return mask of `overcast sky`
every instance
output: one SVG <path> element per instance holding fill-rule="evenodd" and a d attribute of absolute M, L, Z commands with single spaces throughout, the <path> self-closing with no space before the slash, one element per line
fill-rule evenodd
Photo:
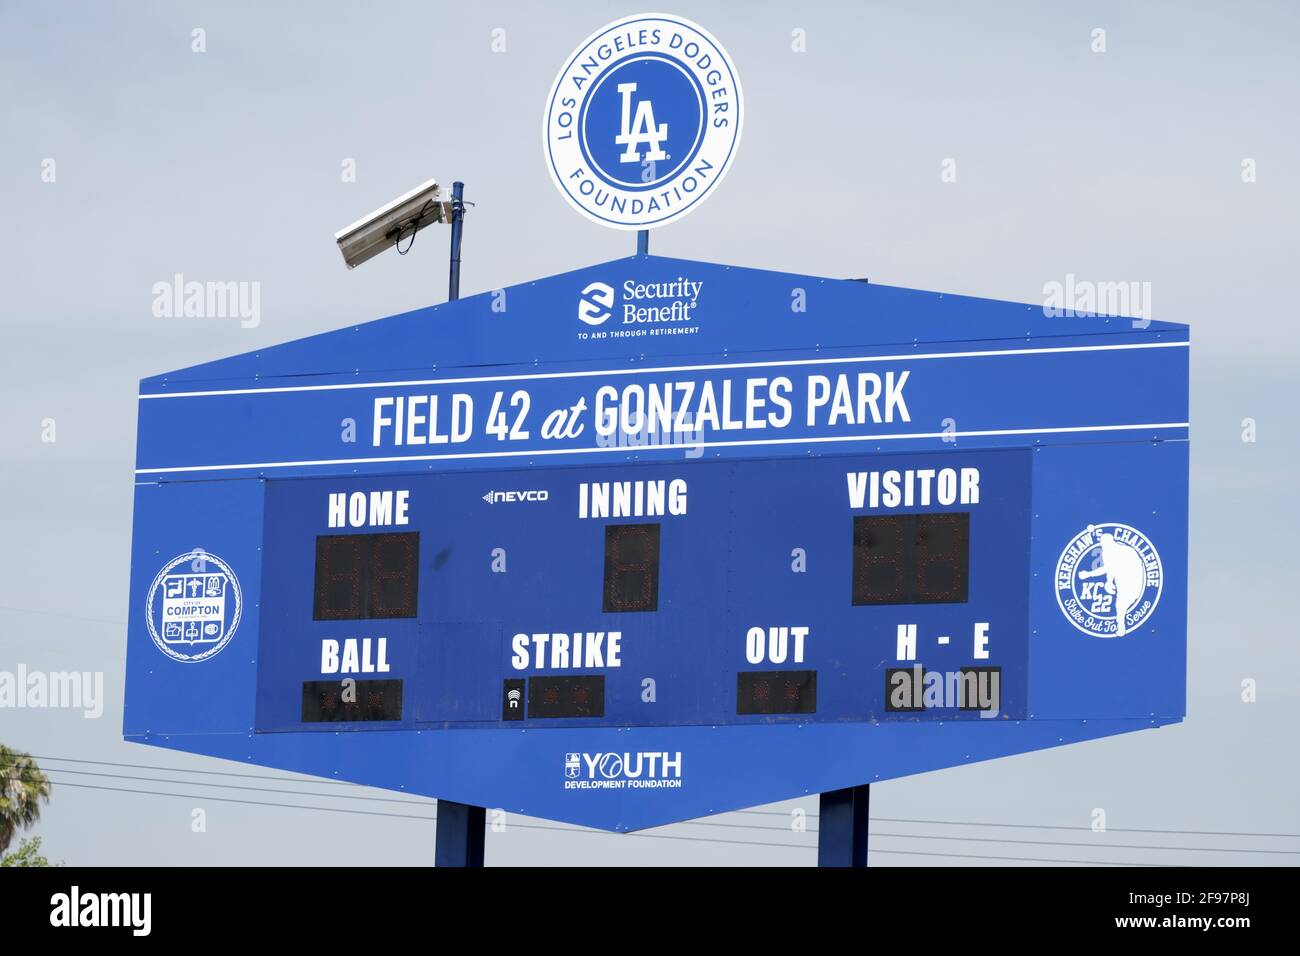
<path fill-rule="evenodd" d="M 259 771 L 123 743 L 120 736 L 137 382 L 145 376 L 437 302 L 446 298 L 445 231 L 422 233 L 409 257 L 385 255 L 353 273 L 342 268 L 332 232 L 429 177 L 464 179 L 470 201 L 461 292 L 468 295 L 632 253 L 634 236 L 600 228 L 572 212 L 548 179 L 539 137 L 545 97 L 563 59 L 595 28 L 640 8 L 618 3 L 39 3 L 0 2 L 0 413 L 3 546 L 0 550 L 0 669 L 103 671 L 107 701 L 100 719 L 57 710 L 0 710 L 0 742 L 36 754 L 57 785 L 37 830 L 50 857 L 72 864 L 333 863 L 431 863 L 434 827 L 426 821 L 220 802 L 219 798 L 429 815 L 432 802 L 405 807 L 342 797 L 389 795 L 357 788 L 201 776 L 167 787 L 156 770 L 61 762 L 55 757 L 225 772 Z M 1300 850 L 1300 839 L 1121 833 L 1116 828 L 1300 833 L 1300 780 L 1294 736 L 1300 713 L 1296 615 L 1296 257 L 1300 188 L 1298 9 L 1291 3 L 682 3 L 667 9 L 700 22 L 726 46 L 745 86 L 745 137 L 727 181 L 689 218 L 653 233 L 653 253 L 1037 303 L 1051 281 L 1149 281 L 1152 318 L 1191 324 L 1193 341 L 1189 716 L 1182 725 L 873 786 L 874 865 L 1017 861 L 922 854 L 1160 862 L 1294 863 L 1300 855 L 1156 851 L 1127 845 Z M 516 818 L 488 838 L 488 862 L 812 864 L 814 835 L 790 831 L 788 810 L 808 801 L 625 838 Z M 152 286 L 180 273 L 190 280 L 260 282 L 261 320 L 154 318 Z M 1101 807 L 1112 833 L 958 827 L 900 820 L 1087 826 Z M 293 795 L 200 788 L 194 781 L 298 790 Z M 191 832 L 193 808 L 207 810 L 207 833 Z M 956 160 L 957 182 L 940 181 L 944 160 Z M 1254 679 L 1258 700 L 1242 702 L 1242 681 Z M 1257 441 L 1241 440 L 1245 418 L 1256 421 Z M 114 781 L 72 770 L 146 778 Z"/>

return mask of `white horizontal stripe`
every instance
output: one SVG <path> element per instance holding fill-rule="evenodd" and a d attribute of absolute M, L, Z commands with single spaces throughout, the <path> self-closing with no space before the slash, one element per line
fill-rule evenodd
<path fill-rule="evenodd" d="M 1189 347 L 1189 341 L 1178 341 L 1047 348 L 1012 349 L 790 360 L 640 368 L 604 369 L 563 372 L 351 383 L 140 394 L 139 400 L 281 393 L 376 388 L 400 388 L 404 387 L 626 375 L 646 375 L 650 374 L 836 364 L 859 364 L 877 362 L 931 360 L 935 359 L 1025 355 Z"/>
<path fill-rule="evenodd" d="M 636 453 L 641 451 L 823 443 L 832 442 L 877 441 L 909 439 L 1012 436 L 1017 435 L 1118 431 L 1170 428 L 1189 428 L 1189 422 L 1179 422 L 1045 428 L 987 430 L 960 432 L 935 432 L 879 435 L 825 436 L 772 439 L 741 440 L 628 446 L 608 446 L 431 455 L 395 456 L 361 458 L 170 467 L 136 469 L 136 474 L 174 473 L 250 469 L 413 462 L 614 452 Z"/>

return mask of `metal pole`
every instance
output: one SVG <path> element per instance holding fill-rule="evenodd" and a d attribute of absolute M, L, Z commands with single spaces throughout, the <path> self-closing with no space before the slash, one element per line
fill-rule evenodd
<path fill-rule="evenodd" d="M 866 867 L 869 824 L 869 784 L 820 794 L 818 867 Z"/>
<path fill-rule="evenodd" d="M 437 818 L 435 840 L 435 867 L 484 867 L 486 808 L 442 799 L 437 802 Z M 452 207 L 448 299 L 453 302 L 459 298 L 460 271 L 464 208 L 463 203 L 464 183 L 457 181 L 452 183 Z"/>
<path fill-rule="evenodd" d="M 475 867 L 480 868 L 484 866 L 485 822 L 485 808 L 441 799 L 437 803 L 435 867 Z"/>
<path fill-rule="evenodd" d="M 649 247 L 649 229 L 643 229 L 638 231 L 637 236 L 637 255 L 648 255 Z"/>
<path fill-rule="evenodd" d="M 461 250 L 461 243 L 463 228 L 463 182 L 457 181 L 452 184 L 452 208 L 450 254 L 450 269 L 448 291 L 448 301 L 456 301 L 459 297 Z"/>

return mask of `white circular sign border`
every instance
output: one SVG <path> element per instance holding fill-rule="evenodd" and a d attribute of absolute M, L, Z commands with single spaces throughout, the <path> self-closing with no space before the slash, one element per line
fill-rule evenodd
<path fill-rule="evenodd" d="M 1148 545 L 1156 558 L 1160 573 L 1160 581 L 1150 609 L 1134 629 L 1125 631 L 1125 637 L 1130 636 L 1144 625 L 1154 616 L 1163 593 L 1164 575 L 1163 561 L 1153 539 L 1135 527 L 1121 522 L 1110 521 L 1094 522 L 1090 527 L 1099 528 L 1123 528 L 1141 537 Z M 1117 639 L 1118 634 L 1098 634 L 1081 627 L 1066 610 L 1061 598 L 1061 589 L 1056 583 L 1062 563 L 1071 546 L 1083 532 L 1074 535 L 1062 550 L 1056 563 L 1053 578 L 1053 587 L 1058 606 L 1063 616 L 1075 629 L 1089 637 L 1107 640 Z M 1089 527 L 1085 525 L 1084 532 Z M 1073 581 L 1071 590 L 1073 594 Z"/>
<path fill-rule="evenodd" d="M 569 205 L 590 221 L 606 227 L 625 232 L 656 228 L 680 220 L 692 211 L 719 186 L 732 166 L 742 139 L 744 111 L 744 94 L 734 63 L 725 48 L 708 30 L 693 21 L 677 15 L 662 13 L 644 13 L 626 17 L 606 24 L 587 37 L 574 51 L 558 72 L 549 92 L 543 119 L 543 149 L 548 172 L 554 184 Z M 735 92 L 735 131 L 726 157 L 709 187 L 685 205 L 657 219 L 641 223 L 622 223 L 598 216 L 574 199 L 556 170 L 550 144 L 550 127 L 557 94 L 570 68 L 597 39 L 618 28 L 637 22 L 655 20 L 694 31 L 711 45 L 723 62 Z M 701 120 L 707 137 L 707 109 Z M 574 138 L 586 135 L 575 127 Z M 582 112 L 580 103 L 575 112 Z"/>
<path fill-rule="evenodd" d="M 171 560 L 155 576 L 148 592 L 145 607 L 146 624 L 152 640 L 156 647 L 171 659 L 181 663 L 200 663 L 210 659 L 226 647 L 234 635 L 242 616 L 242 591 L 236 575 L 228 563 L 219 557 L 200 548 L 196 548 Z M 153 600 L 159 586 L 167 573 L 182 563 L 199 559 L 212 562 L 225 574 L 231 583 L 234 597 L 234 610 L 229 628 L 217 645 L 196 656 L 186 656 L 175 651 L 163 641 L 154 624 L 152 609 Z"/>

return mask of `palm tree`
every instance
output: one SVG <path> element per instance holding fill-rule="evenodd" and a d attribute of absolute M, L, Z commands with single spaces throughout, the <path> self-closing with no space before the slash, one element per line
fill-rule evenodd
<path fill-rule="evenodd" d="M 31 756 L 0 745 L 0 855 L 8 848 L 16 831 L 33 825 L 39 819 L 41 802 L 48 802 L 51 784 Z"/>

